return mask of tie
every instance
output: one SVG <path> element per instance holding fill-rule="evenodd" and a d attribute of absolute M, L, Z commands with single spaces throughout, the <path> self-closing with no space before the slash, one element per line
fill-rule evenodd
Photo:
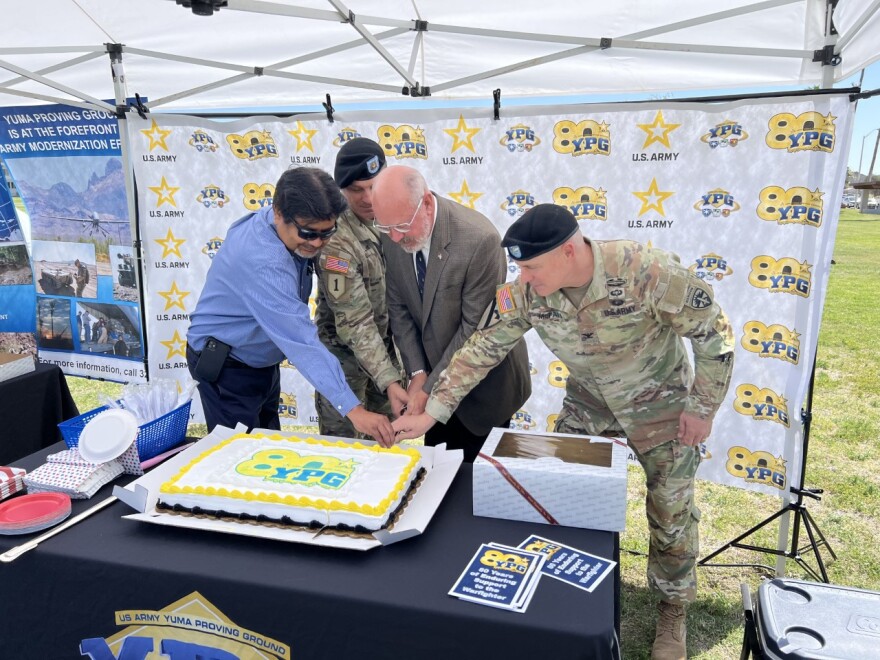
<path fill-rule="evenodd" d="M 417 283 L 420 296 L 421 298 L 423 295 L 426 270 L 426 265 L 423 253 L 420 249 L 416 254 L 415 258 L 416 264 Z"/>

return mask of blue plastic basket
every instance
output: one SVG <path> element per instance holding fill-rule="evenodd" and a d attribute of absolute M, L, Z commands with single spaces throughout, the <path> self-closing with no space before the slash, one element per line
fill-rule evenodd
<path fill-rule="evenodd" d="M 179 444 L 185 439 L 189 416 L 191 401 L 189 401 L 153 421 L 140 426 L 136 442 L 139 456 L 142 461 L 152 458 L 170 449 Z M 108 408 L 103 406 L 58 424 L 65 442 L 69 448 L 76 447 L 83 429 L 89 421 L 99 413 Z"/>

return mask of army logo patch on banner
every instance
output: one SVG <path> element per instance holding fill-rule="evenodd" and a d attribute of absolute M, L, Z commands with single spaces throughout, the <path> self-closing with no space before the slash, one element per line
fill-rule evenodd
<path fill-rule="evenodd" d="M 712 304 L 712 298 L 707 292 L 702 289 L 695 287 L 689 287 L 687 291 L 685 304 L 689 307 L 696 309 L 704 309 L 710 307 Z"/>

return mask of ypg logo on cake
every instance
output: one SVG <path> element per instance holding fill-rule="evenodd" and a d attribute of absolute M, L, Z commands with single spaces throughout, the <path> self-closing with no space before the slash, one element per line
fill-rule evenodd
<path fill-rule="evenodd" d="M 583 155 L 598 155 L 609 156 L 611 152 L 611 145 L 610 126 L 603 121 L 600 123 L 590 119 L 586 119 L 576 123 L 570 120 L 563 120 L 554 125 L 554 132 L 553 147 L 556 152 L 563 154 L 569 154 L 575 157 Z"/>
<path fill-rule="evenodd" d="M 823 217 L 823 203 L 822 198 L 825 194 L 817 189 L 811 191 L 805 187 L 796 187 L 785 189 L 779 186 L 768 186 L 761 190 L 757 212 L 758 217 L 764 220 L 781 224 L 801 224 L 807 226 L 820 227 Z"/>
<path fill-rule="evenodd" d="M 606 191 L 601 188 L 597 189 L 587 186 L 583 186 L 576 189 L 568 187 L 558 187 L 553 191 L 553 202 L 570 210 L 577 220 L 594 220 L 605 221 L 607 217 L 607 200 Z"/>
<path fill-rule="evenodd" d="M 256 477 L 272 482 L 293 484 L 305 486 L 316 486 L 332 490 L 337 490 L 347 483 L 355 471 L 357 463 L 352 459 L 343 461 L 333 456 L 304 456 L 292 450 L 266 450 L 255 453 L 252 458 L 237 465 L 235 470 L 242 475 Z"/>
<path fill-rule="evenodd" d="M 399 126 L 387 125 L 380 126 L 377 131 L 379 142 L 386 156 L 401 159 L 413 158 L 428 160 L 428 148 L 423 129 L 404 124 Z"/>
<path fill-rule="evenodd" d="M 765 254 L 753 259 L 751 263 L 751 271 L 748 279 L 750 284 L 757 288 L 764 288 L 773 293 L 783 292 L 806 298 L 810 296 L 811 282 L 811 265 L 807 261 L 799 262 L 795 258 L 785 257 L 778 260 Z"/>
<path fill-rule="evenodd" d="M 826 115 L 813 111 L 809 111 L 796 116 L 790 113 L 781 113 L 774 116 L 769 120 L 769 130 L 765 138 L 765 142 L 770 148 L 784 150 L 789 152 L 812 151 L 833 152 L 835 143 L 835 117 L 830 113 Z"/>
<path fill-rule="evenodd" d="M 253 161 L 265 158 L 277 158 L 278 154 L 276 145 L 269 131 L 259 131 L 255 130 L 247 132 L 243 135 L 233 134 L 227 135 L 226 138 L 232 152 L 236 157 L 244 160 Z"/>
<path fill-rule="evenodd" d="M 731 120 L 725 120 L 712 128 L 700 138 L 703 143 L 707 144 L 713 149 L 720 147 L 736 147 L 742 141 L 748 139 L 749 135 L 738 122 Z"/>

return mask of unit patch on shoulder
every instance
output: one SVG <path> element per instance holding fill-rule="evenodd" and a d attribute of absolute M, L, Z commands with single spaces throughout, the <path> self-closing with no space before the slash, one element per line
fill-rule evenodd
<path fill-rule="evenodd" d="M 348 291 L 346 278 L 342 273 L 324 272 L 324 277 L 326 284 L 326 290 L 328 295 L 336 301 L 343 301 Z"/>
<path fill-rule="evenodd" d="M 503 314 L 511 312 L 516 309 L 516 305 L 513 294 L 512 288 L 513 284 L 509 283 L 497 289 L 496 294 L 496 304 L 499 313 Z"/>
<path fill-rule="evenodd" d="M 350 265 L 349 261 L 340 257 L 327 255 L 323 267 L 324 269 L 345 274 L 349 272 Z"/>
<path fill-rule="evenodd" d="M 704 309 L 710 307 L 713 301 L 709 293 L 701 288 L 693 286 L 689 286 L 686 293 L 685 304 L 689 307 L 696 309 Z"/>

